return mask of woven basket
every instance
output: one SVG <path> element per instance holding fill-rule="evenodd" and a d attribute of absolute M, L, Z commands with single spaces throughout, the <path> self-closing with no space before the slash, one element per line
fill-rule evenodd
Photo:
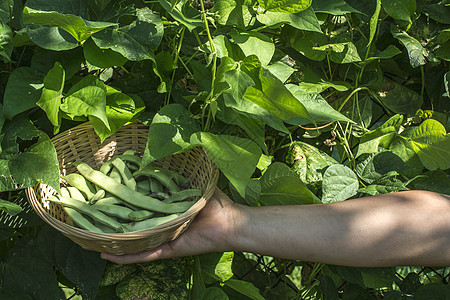
<path fill-rule="evenodd" d="M 40 184 L 26 190 L 27 197 L 35 211 L 43 220 L 82 247 L 86 249 L 110 253 L 118 255 L 136 253 L 152 249 L 179 236 L 188 226 L 211 197 L 214 192 L 218 177 L 218 170 L 208 157 L 203 148 L 198 147 L 180 154 L 172 155 L 156 161 L 159 166 L 178 172 L 190 180 L 191 188 L 198 188 L 203 190 L 203 195 L 191 208 L 176 219 L 149 229 L 125 233 L 107 233 L 99 234 L 71 226 L 72 223 L 60 204 L 44 201 L 54 194 L 55 190 L 48 185 Z M 68 163 L 76 161 L 82 161 L 97 169 L 102 164 L 114 156 L 119 155 L 130 149 L 134 150 L 139 154 L 143 153 L 147 142 L 148 132 L 148 126 L 136 122 L 123 127 L 115 134 L 108 138 L 102 143 L 89 123 L 82 124 L 56 136 L 52 140 L 57 151 L 61 176 L 76 172 L 76 168 Z"/>

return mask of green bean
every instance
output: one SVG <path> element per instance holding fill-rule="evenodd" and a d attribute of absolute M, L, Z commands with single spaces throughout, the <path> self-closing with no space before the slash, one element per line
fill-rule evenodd
<path fill-rule="evenodd" d="M 202 190 L 198 189 L 186 189 L 178 192 L 172 193 L 169 197 L 164 200 L 164 202 L 169 203 L 185 200 L 185 199 L 193 197 L 197 197 L 202 196 L 203 193 Z"/>
<path fill-rule="evenodd" d="M 134 155 L 124 154 L 122 155 L 120 155 L 113 157 L 109 160 L 102 164 L 101 168 L 100 166 L 100 171 L 105 174 L 108 174 L 110 171 L 112 167 L 112 164 L 116 159 L 120 159 L 125 162 L 129 162 L 134 164 L 138 167 L 140 167 L 141 159 L 140 157 Z"/>
<path fill-rule="evenodd" d="M 158 217 L 152 218 L 137 222 L 133 222 L 127 225 L 125 225 L 125 229 L 130 232 L 135 231 L 149 229 L 158 225 L 165 223 L 174 219 L 178 217 L 180 215 L 178 214 L 172 214 L 162 217 Z"/>
<path fill-rule="evenodd" d="M 90 205 L 86 203 L 70 198 L 61 196 L 57 197 L 53 196 L 47 200 L 55 202 L 62 204 L 63 206 L 75 209 L 79 212 L 84 214 L 99 222 L 112 228 L 117 232 L 124 232 L 124 226 L 112 218 L 95 209 Z"/>
<path fill-rule="evenodd" d="M 69 186 L 71 187 L 67 187 L 68 190 L 70 194 L 69 197 L 83 202 L 86 202 L 86 200 L 81 192 L 75 187 Z M 65 194 L 64 196 L 66 196 Z"/>
<path fill-rule="evenodd" d="M 190 183 L 188 179 L 182 175 L 172 170 L 164 168 L 158 167 L 152 167 L 156 170 L 160 170 L 160 171 L 165 173 L 178 185 L 182 187 L 188 187 Z"/>
<path fill-rule="evenodd" d="M 85 195 L 88 200 L 94 195 L 95 191 L 95 189 L 90 182 L 86 180 L 86 178 L 79 174 L 73 173 L 62 177 L 67 183 L 81 191 Z"/>
<path fill-rule="evenodd" d="M 171 193 L 179 191 L 179 188 L 176 183 L 172 180 L 170 176 L 158 169 L 151 167 L 149 168 L 147 167 L 143 169 L 133 173 L 134 178 L 137 178 L 141 176 L 145 176 L 154 178 L 160 181 Z"/>
<path fill-rule="evenodd" d="M 91 198 L 89 201 L 90 204 L 94 204 L 99 200 L 103 198 L 104 198 L 106 193 L 104 189 L 99 189 Z"/>
<path fill-rule="evenodd" d="M 115 180 L 119 183 L 123 182 L 122 181 L 122 176 L 120 174 L 119 170 L 116 169 L 118 168 L 113 168 L 109 174 L 109 176 Z"/>
<path fill-rule="evenodd" d="M 112 164 L 117 168 L 121 175 L 124 183 L 127 186 L 131 189 L 136 190 L 136 182 L 131 172 L 124 162 L 120 157 L 117 157 L 117 158 L 113 160 Z"/>
<path fill-rule="evenodd" d="M 153 192 L 163 192 L 163 187 L 160 181 L 154 178 L 150 178 L 149 176 L 150 189 Z"/>
<path fill-rule="evenodd" d="M 70 193 L 68 189 L 66 187 L 62 187 L 60 190 L 61 192 L 60 194 L 67 197 L 70 197 Z"/>
<path fill-rule="evenodd" d="M 104 189 L 108 192 L 122 199 L 129 204 L 149 210 L 167 213 L 179 213 L 184 212 L 190 208 L 196 201 L 174 203 L 168 204 L 154 198 L 142 194 L 122 184 L 117 183 L 116 181 L 99 171 L 93 170 L 90 166 L 85 163 L 77 163 L 76 166 L 79 172 L 88 180 Z"/>
<path fill-rule="evenodd" d="M 64 209 L 72 221 L 76 224 L 82 229 L 97 233 L 103 233 L 103 231 L 99 228 L 93 224 L 87 219 L 79 212 L 75 209 L 68 207 L 64 207 Z"/>
<path fill-rule="evenodd" d="M 151 211 L 145 210 L 139 210 L 137 211 L 132 211 L 128 216 L 130 220 L 135 221 L 141 221 L 149 218 L 153 216 L 155 213 Z"/>
<path fill-rule="evenodd" d="M 153 197 L 163 200 L 167 199 L 169 196 L 167 193 L 162 192 L 153 192 L 148 195 L 151 197 Z"/>
<path fill-rule="evenodd" d="M 109 196 L 111 197 L 105 197 L 98 200 L 93 204 L 95 208 L 96 205 L 104 204 L 113 205 L 124 204 L 124 201 L 119 198 L 118 198 L 114 196 Z"/>
<path fill-rule="evenodd" d="M 138 191 L 144 194 L 148 194 L 151 190 L 150 188 L 150 184 L 149 180 L 146 179 L 136 182 L 137 188 Z"/>
<path fill-rule="evenodd" d="M 129 216 L 133 211 L 132 209 L 122 206 L 118 205 L 104 204 L 97 204 L 93 206 L 100 211 L 110 216 L 113 216 L 123 220 L 130 220 Z"/>

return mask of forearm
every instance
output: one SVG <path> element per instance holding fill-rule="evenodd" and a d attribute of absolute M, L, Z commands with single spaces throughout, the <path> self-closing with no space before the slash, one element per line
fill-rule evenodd
<path fill-rule="evenodd" d="M 231 250 L 252 252 L 284 258 L 353 266 L 430 265 L 450 265 L 450 203 L 449 198 L 432 193 L 414 191 L 364 198 L 329 204 L 296 206 L 248 207 L 241 206 L 237 211 L 233 233 L 229 241 Z"/>

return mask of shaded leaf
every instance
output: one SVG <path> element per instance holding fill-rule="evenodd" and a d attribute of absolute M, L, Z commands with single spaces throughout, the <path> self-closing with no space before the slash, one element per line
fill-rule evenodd
<path fill-rule="evenodd" d="M 33 69 L 28 67 L 19 67 L 11 72 L 5 89 L 3 101 L 3 113 L 6 118 L 10 119 L 19 114 L 31 108 L 35 107 L 36 103 L 39 99 L 42 87 L 43 87 L 43 81 L 44 75 Z M 16 100 L 20 98 L 20 102 Z"/>
<path fill-rule="evenodd" d="M 410 190 L 400 180 L 395 177 L 398 173 L 394 171 L 386 175 L 381 177 L 371 184 L 365 187 L 358 190 L 358 192 L 365 193 L 373 196 L 383 194 L 389 193 Z"/>
<path fill-rule="evenodd" d="M 91 36 L 97 46 L 103 49 L 110 49 L 119 53 L 129 60 L 136 61 L 148 59 L 153 59 L 153 51 L 158 48 L 163 36 L 163 25 L 159 16 L 147 8 L 136 9 L 136 19 L 131 24 L 120 27 L 112 28 L 107 28 Z"/>
<path fill-rule="evenodd" d="M 107 68 L 117 66 L 122 66 L 127 60 L 123 55 L 117 52 L 110 49 L 102 49 L 96 45 L 92 39 L 88 39 L 83 45 L 83 50 L 86 61 L 90 64 L 97 67 L 102 68 Z"/>
<path fill-rule="evenodd" d="M 320 24 L 313 9 L 310 7 L 300 12 L 294 13 L 278 12 L 270 11 L 266 11 L 262 14 L 258 14 L 256 17 L 259 22 L 267 26 L 272 26 L 284 24 L 287 24 L 291 26 L 300 30 L 310 31 L 317 32 L 321 32 Z"/>
<path fill-rule="evenodd" d="M 264 205 L 289 205 L 308 204 L 317 203 L 317 199 L 314 195 L 291 169 L 283 163 L 275 162 L 269 166 L 259 181 L 261 185 L 260 199 L 260 203 Z"/>
<path fill-rule="evenodd" d="M 4 211 L 9 214 L 9 215 L 14 216 L 21 212 L 22 211 L 22 207 L 16 204 L 6 200 L 0 199 L 0 209 Z"/>
<path fill-rule="evenodd" d="M 259 5 L 265 10 L 272 11 L 290 13 L 294 13 L 302 11 L 306 9 L 310 6 L 312 1 L 310 0 L 258 0 Z"/>
<path fill-rule="evenodd" d="M 369 155 L 366 159 L 357 165 L 356 170 L 359 177 L 368 183 L 372 183 L 376 180 L 381 178 L 381 177 L 389 172 L 393 171 L 400 172 L 406 168 L 405 164 L 401 158 L 392 152 L 388 151 L 383 151 L 378 153 Z"/>
<path fill-rule="evenodd" d="M 229 287 L 243 294 L 251 299 L 256 300 L 264 300 L 264 298 L 260 293 L 258 288 L 253 285 L 253 283 L 241 280 L 233 279 L 228 279 L 224 284 Z"/>
<path fill-rule="evenodd" d="M 417 111 L 422 106 L 423 100 L 422 96 L 414 91 L 394 81 L 384 78 L 382 90 L 379 90 L 377 93 L 381 102 L 389 109 L 395 113 L 414 115 Z"/>
<path fill-rule="evenodd" d="M 173 5 L 172 1 L 164 0 L 158 0 L 159 4 L 176 20 L 184 25 L 190 31 L 194 30 L 195 28 L 200 26 L 204 26 L 203 20 L 201 18 L 199 10 L 194 9 L 190 4 L 190 1 L 180 0 L 182 1 L 178 1 Z"/>
<path fill-rule="evenodd" d="M 425 57 L 429 56 L 428 55 L 427 51 L 418 40 L 412 37 L 403 31 L 397 31 L 392 25 L 391 32 L 394 38 L 398 39 L 400 43 L 404 45 L 407 51 L 410 60 L 410 64 L 413 68 L 417 67 L 426 63 Z"/>

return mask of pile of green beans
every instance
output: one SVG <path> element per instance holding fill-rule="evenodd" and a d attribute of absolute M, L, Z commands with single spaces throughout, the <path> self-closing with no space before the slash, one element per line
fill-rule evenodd
<path fill-rule="evenodd" d="M 190 184 L 188 179 L 176 172 L 150 164 L 145 166 L 141 166 L 141 158 L 132 151 L 127 151 L 122 155 L 116 156 L 106 162 L 97 170 L 92 169 L 89 165 L 83 162 L 73 162 L 79 173 L 73 173 L 62 177 L 68 185 L 61 188 L 61 193 L 54 195 L 48 200 L 61 204 L 70 218 L 77 227 L 97 233 L 118 233 L 129 232 L 147 229 L 167 222 L 176 218 L 189 209 L 203 193 L 200 189 L 189 188 Z"/>

